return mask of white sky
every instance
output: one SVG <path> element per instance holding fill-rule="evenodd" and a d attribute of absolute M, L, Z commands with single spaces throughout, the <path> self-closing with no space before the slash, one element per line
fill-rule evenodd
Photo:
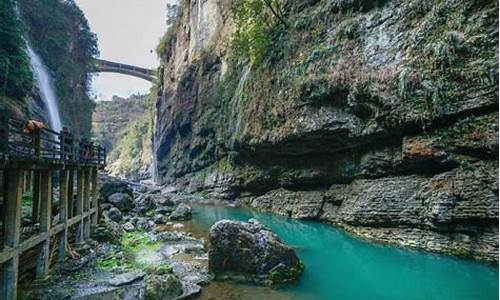
<path fill-rule="evenodd" d="M 171 0 L 75 0 L 85 14 L 92 31 L 97 34 L 100 53 L 100 58 L 113 61 L 150 68 L 156 68 L 159 63 L 155 51 L 156 46 L 166 29 L 166 4 L 175 2 Z M 125 97 L 132 94 L 149 92 L 150 83 L 141 79 L 129 76 L 111 73 L 101 73 L 95 76 L 92 85 L 92 94 L 96 95 L 98 100 L 110 100 L 113 95 Z"/>

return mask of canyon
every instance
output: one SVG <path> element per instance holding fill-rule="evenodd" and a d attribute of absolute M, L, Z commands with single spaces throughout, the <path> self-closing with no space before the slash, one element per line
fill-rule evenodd
<path fill-rule="evenodd" d="M 153 146 L 155 180 L 161 185 L 175 185 L 177 189 L 214 198 L 233 200 L 256 208 L 296 218 L 317 220 L 335 224 L 366 238 L 394 244 L 491 261 L 498 261 L 498 102 L 497 37 L 498 31 L 497 4 L 475 1 L 302 1 L 285 3 L 286 28 L 277 21 L 267 24 L 275 34 L 262 62 L 236 54 L 232 42 L 235 33 L 245 29 L 233 15 L 235 2 L 208 1 L 180 1 L 180 15 L 162 41 L 159 94 L 157 102 Z"/>

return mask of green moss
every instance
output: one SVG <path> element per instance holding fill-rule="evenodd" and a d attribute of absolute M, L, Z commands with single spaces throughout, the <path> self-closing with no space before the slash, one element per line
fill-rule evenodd
<path fill-rule="evenodd" d="M 111 270 L 121 266 L 127 267 L 121 259 L 114 257 L 110 256 L 112 257 L 101 258 L 97 259 L 96 266 L 98 268 L 104 270 Z"/>
<path fill-rule="evenodd" d="M 449 254 L 454 255 L 459 257 L 468 258 L 473 258 L 474 256 L 472 251 L 462 248 L 456 248 L 449 250 Z"/>
<path fill-rule="evenodd" d="M 128 232 L 123 235 L 120 242 L 123 250 L 129 254 L 136 254 L 139 250 L 143 249 L 158 250 L 161 244 L 157 242 L 152 242 L 148 236 L 144 232 L 136 231 Z"/>
<path fill-rule="evenodd" d="M 159 263 L 161 264 L 146 266 L 145 269 L 146 273 L 150 274 L 161 275 L 173 274 L 173 268 L 169 265 L 165 263 Z"/>
<path fill-rule="evenodd" d="M 284 283 L 292 281 L 297 280 L 302 273 L 304 269 L 304 265 L 303 262 L 299 261 L 299 263 L 294 267 L 285 272 L 273 272 L 269 273 L 268 278 L 273 285 L 278 284 Z"/>
<path fill-rule="evenodd" d="M 118 267 L 122 267 L 129 270 L 136 269 L 146 269 L 152 272 L 169 273 L 169 266 L 163 263 L 158 265 L 150 266 L 139 262 L 138 256 L 140 252 L 145 250 L 156 251 L 160 248 L 161 244 L 160 242 L 152 242 L 145 232 L 139 231 L 134 231 L 123 234 L 119 242 L 119 251 L 106 253 L 108 255 L 97 259 L 96 266 L 101 269 L 107 270 L 111 270 Z"/>

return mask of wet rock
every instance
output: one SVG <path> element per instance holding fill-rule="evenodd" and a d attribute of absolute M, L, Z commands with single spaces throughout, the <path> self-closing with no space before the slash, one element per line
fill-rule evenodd
<path fill-rule="evenodd" d="M 157 214 L 153 219 L 154 223 L 157 224 L 165 224 L 166 220 L 165 216 L 161 214 Z"/>
<path fill-rule="evenodd" d="M 322 205 L 324 192 L 320 191 L 291 191 L 284 189 L 278 189 L 256 198 L 251 202 L 251 206 L 260 210 L 264 210 L 299 219 L 315 219 L 320 212 Z"/>
<path fill-rule="evenodd" d="M 138 186 L 134 186 L 134 192 L 137 193 L 142 194 L 147 193 L 149 189 L 148 188 L 147 186 L 143 185 L 136 185 Z"/>
<path fill-rule="evenodd" d="M 124 285 L 129 284 L 137 280 L 144 278 L 145 274 L 145 273 L 140 272 L 142 273 L 128 272 L 130 273 L 119 274 L 121 275 L 116 276 L 108 281 L 108 284 L 112 286 L 120 286 Z"/>
<path fill-rule="evenodd" d="M 154 224 L 154 222 L 152 222 L 147 218 L 140 218 L 137 220 L 136 227 L 139 229 L 143 230 L 147 230 L 151 228 Z"/>
<path fill-rule="evenodd" d="M 154 200 L 152 196 L 148 194 L 143 194 L 136 198 L 134 202 L 135 206 L 135 210 L 139 213 L 145 213 L 150 210 L 154 209 L 156 206 Z"/>
<path fill-rule="evenodd" d="M 107 211 L 107 215 L 109 219 L 115 222 L 120 222 L 122 219 L 122 214 L 120 210 L 114 207 Z"/>
<path fill-rule="evenodd" d="M 180 203 L 172 213 L 170 216 L 170 219 L 173 220 L 187 220 L 191 219 L 192 215 L 192 210 L 190 206 L 184 203 Z"/>
<path fill-rule="evenodd" d="M 111 195 L 108 199 L 109 202 L 119 209 L 124 212 L 127 212 L 131 210 L 134 206 L 134 204 L 131 196 L 127 194 L 123 193 L 116 193 Z"/>
<path fill-rule="evenodd" d="M 109 182 L 106 182 L 101 185 L 100 192 L 101 197 L 106 200 L 107 199 L 112 195 L 116 193 L 123 193 L 132 196 L 133 192 L 126 182 L 118 181 L 113 181 Z"/>
<path fill-rule="evenodd" d="M 172 198 L 169 195 L 157 194 L 152 195 L 152 196 L 156 205 L 159 206 L 172 206 L 175 204 Z"/>
<path fill-rule="evenodd" d="M 87 257 L 83 257 L 79 259 L 74 259 L 68 260 L 63 264 L 58 265 L 54 271 L 62 275 L 68 275 L 76 272 L 87 266 L 89 260 Z"/>
<path fill-rule="evenodd" d="M 72 294 L 70 299 L 95 300 L 99 299 L 114 300 L 144 300 L 145 290 L 145 284 L 143 280 L 138 280 L 135 282 L 130 284 L 126 284 L 121 286 L 114 286 L 96 283 L 92 283 L 86 282 L 77 283 L 73 288 L 74 293 Z M 52 297 L 49 299 L 61 299 Z"/>
<path fill-rule="evenodd" d="M 176 223 L 172 225 L 172 228 L 175 229 L 179 229 L 184 227 L 184 225 L 180 223 Z"/>
<path fill-rule="evenodd" d="M 120 238 L 123 233 L 123 230 L 121 226 L 115 222 L 108 220 L 93 229 L 92 234 L 92 238 L 98 242 L 110 242 L 115 241 L 115 240 Z"/>
<path fill-rule="evenodd" d="M 100 205 L 100 209 L 103 211 L 108 210 L 113 207 L 111 204 L 107 203 L 104 203 Z"/>
<path fill-rule="evenodd" d="M 183 285 L 181 281 L 174 275 L 170 274 L 164 275 L 153 275 L 148 276 L 146 284 L 146 297 L 149 299 L 176 299 L 184 293 L 183 289 Z"/>
<path fill-rule="evenodd" d="M 166 215 L 164 214 L 169 214 L 175 209 L 171 206 L 161 206 L 155 209 L 156 214 L 157 213 L 162 214 Z"/>
<path fill-rule="evenodd" d="M 209 235 L 211 247 L 209 251 L 209 269 L 219 277 L 235 278 L 261 284 L 276 284 L 294 280 L 298 278 L 302 272 L 303 266 L 293 249 L 282 243 L 278 236 L 265 228 L 262 225 L 228 220 L 221 220 L 213 225 L 210 229 L 210 235 Z"/>
<path fill-rule="evenodd" d="M 123 226 L 122 226 L 124 230 L 130 232 L 130 231 L 134 231 L 135 230 L 135 226 L 130 222 L 125 222 L 127 223 L 123 224 Z"/>

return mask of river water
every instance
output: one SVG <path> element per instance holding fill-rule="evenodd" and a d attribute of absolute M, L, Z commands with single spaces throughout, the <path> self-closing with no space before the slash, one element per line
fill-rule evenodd
<path fill-rule="evenodd" d="M 280 289 L 257 287 L 226 282 L 215 282 L 204 288 L 200 299 L 305 299 L 309 300 L 324 299 L 347 300 L 376 299 L 399 300 L 479 300 L 498 299 L 498 267 L 456 258 L 372 243 L 355 238 L 332 226 L 310 221 L 300 221 L 270 214 L 223 206 L 194 205 L 194 219 L 186 224 L 186 230 L 190 230 L 196 235 L 206 236 L 211 225 L 218 220 L 229 219 L 246 221 L 250 218 L 255 218 L 278 234 L 287 244 L 295 248 L 306 268 L 300 280 L 294 284 Z"/>

